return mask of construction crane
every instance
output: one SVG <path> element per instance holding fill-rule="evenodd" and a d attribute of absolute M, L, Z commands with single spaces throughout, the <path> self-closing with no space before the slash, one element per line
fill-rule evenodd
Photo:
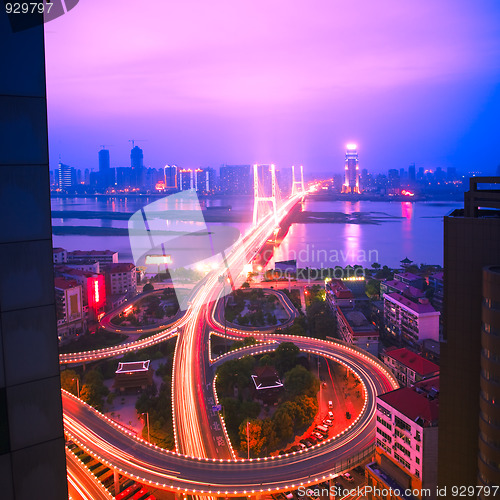
<path fill-rule="evenodd" d="M 128 140 L 128 142 L 132 143 L 132 150 L 135 146 L 135 142 L 145 142 L 148 140 Z"/>

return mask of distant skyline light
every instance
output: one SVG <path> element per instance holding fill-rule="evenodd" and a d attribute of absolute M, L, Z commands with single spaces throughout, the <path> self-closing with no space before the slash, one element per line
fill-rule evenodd
<path fill-rule="evenodd" d="M 366 0 L 351 2 L 284 0 L 241 2 L 225 0 L 179 2 L 150 0 L 147 9 L 130 0 L 85 0 L 63 16 L 45 25 L 50 160 L 54 169 L 58 157 L 75 168 L 97 170 L 100 145 L 109 144 L 111 167 L 130 165 L 130 137 L 139 137 L 145 165 L 161 169 L 166 163 L 191 168 L 229 164 L 276 164 L 278 168 L 301 164 L 306 172 L 343 172 L 345 147 L 354 137 L 363 150 L 363 167 L 373 172 L 409 167 L 410 162 L 427 169 L 455 167 L 460 171 L 479 170 L 493 173 L 500 162 L 500 143 L 497 136 L 500 103 L 500 3 L 496 0 L 485 0 L 479 3 L 465 0 L 413 1 L 388 0 L 382 5 Z"/>

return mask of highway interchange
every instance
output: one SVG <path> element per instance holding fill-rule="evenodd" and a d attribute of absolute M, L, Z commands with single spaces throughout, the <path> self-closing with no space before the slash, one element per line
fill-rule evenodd
<path fill-rule="evenodd" d="M 228 334 L 237 338 L 249 334 L 264 342 L 211 360 L 210 333 L 224 331 L 217 303 L 228 282 L 236 289 L 246 276 L 242 271 L 274 231 L 275 219 L 269 215 L 224 258 L 224 267 L 210 272 L 192 294 L 188 310 L 168 327 L 145 339 L 91 352 L 59 355 L 61 364 L 89 362 L 148 347 L 177 335 L 172 377 L 172 402 L 176 452 L 168 452 L 144 441 L 68 393 L 63 392 L 64 425 L 67 436 L 101 462 L 142 483 L 168 490 L 208 496 L 237 496 L 287 490 L 318 482 L 347 470 L 373 451 L 374 440 L 376 395 L 399 387 L 392 374 L 375 358 L 345 344 L 316 339 L 227 328 Z M 304 451 L 276 457 L 248 460 L 236 459 L 224 430 L 223 419 L 210 411 L 214 401 L 214 375 L 216 366 L 227 359 L 275 349 L 282 341 L 292 341 L 303 351 L 328 358 L 349 367 L 361 380 L 365 398 L 365 405 L 359 417 L 340 435 Z M 296 195 L 284 203 L 278 215 L 279 220 L 299 201 L 300 196 Z M 214 418 L 219 419 L 224 443 L 214 439 Z M 294 309 L 284 301 L 285 306 Z"/>

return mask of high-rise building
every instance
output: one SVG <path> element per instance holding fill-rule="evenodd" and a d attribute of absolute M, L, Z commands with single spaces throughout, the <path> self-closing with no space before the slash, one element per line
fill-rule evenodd
<path fill-rule="evenodd" d="M 144 165 L 143 164 L 143 150 L 137 146 L 134 146 L 131 151 L 130 157 L 131 161 L 131 167 L 134 169 L 142 169 Z"/>
<path fill-rule="evenodd" d="M 191 169 L 183 169 L 179 170 L 178 175 L 179 187 L 181 191 L 188 190 L 193 188 L 193 170 Z"/>
<path fill-rule="evenodd" d="M 101 149 L 98 153 L 99 163 L 99 169 L 100 187 L 104 189 L 114 184 L 114 171 L 110 167 L 110 157 L 109 150 L 105 149 Z"/>
<path fill-rule="evenodd" d="M 99 172 L 102 173 L 109 171 L 110 167 L 110 157 L 109 150 L 105 149 L 101 149 L 98 153 L 99 163 Z"/>
<path fill-rule="evenodd" d="M 227 194 L 237 194 L 241 195 L 250 194 L 252 191 L 252 181 L 250 165 L 222 165 L 220 168 L 220 192 Z"/>
<path fill-rule="evenodd" d="M 444 219 L 444 277 L 443 342 L 441 346 L 441 385 L 438 484 L 442 486 L 472 485 L 490 482 L 491 477 L 497 479 L 490 484 L 498 484 L 498 466 L 492 467 L 490 462 L 493 454 L 498 465 L 500 436 L 500 385 L 493 383 L 491 378 L 497 369 L 493 366 L 500 357 L 500 345 L 496 328 L 499 306 L 493 299 L 496 289 L 492 285 L 494 274 L 483 277 L 483 267 L 500 264 L 500 178 L 475 177 L 470 179 L 470 190 L 464 196 L 464 209 L 456 210 Z M 481 361 L 485 369 L 482 374 Z"/>
<path fill-rule="evenodd" d="M 215 192 L 215 169 L 208 167 L 201 169 L 195 169 L 194 174 L 194 187 L 199 194 L 207 194 Z"/>
<path fill-rule="evenodd" d="M 411 181 L 415 181 L 416 179 L 416 168 L 415 163 L 411 163 L 408 168 L 408 179 Z"/>
<path fill-rule="evenodd" d="M 498 382 L 500 378 L 500 265 L 483 268 L 483 277 L 482 325 L 481 334 L 481 366 L 480 389 L 479 448 L 478 464 L 479 472 L 479 480 L 481 485 L 500 485 L 499 454 L 499 412 L 498 408 L 499 392 Z"/>
<path fill-rule="evenodd" d="M 45 497 L 54 500 L 68 500 L 57 334 L 53 271 L 47 124 L 47 110 L 44 55 L 44 27 L 42 14 L 7 14 L 3 7 L 0 11 L 0 45 L 3 54 L 9 54 L 3 61 L 0 82 L 0 128 L 2 132 L 0 140 L 0 260 L 3 264 L 0 287 L 0 457 L 1 500 L 24 500 Z"/>
<path fill-rule="evenodd" d="M 282 196 L 287 196 L 291 194 L 292 190 L 292 185 L 293 181 L 292 174 L 292 167 L 280 167 L 276 172 L 277 183 Z M 301 173 L 299 172 L 296 174 L 298 175 Z"/>
<path fill-rule="evenodd" d="M 59 188 L 63 190 L 72 188 L 76 183 L 76 172 L 74 168 L 68 165 L 66 165 L 59 161 L 58 167 L 59 177 Z"/>
<path fill-rule="evenodd" d="M 360 193 L 359 178 L 359 164 L 358 157 L 357 148 L 356 144 L 347 144 L 346 149 L 347 147 L 345 158 L 345 172 L 344 183 L 342 187 L 342 193 Z"/>
<path fill-rule="evenodd" d="M 170 166 L 165 164 L 164 171 L 164 181 L 166 189 L 178 189 L 178 168 L 174 165 Z"/>

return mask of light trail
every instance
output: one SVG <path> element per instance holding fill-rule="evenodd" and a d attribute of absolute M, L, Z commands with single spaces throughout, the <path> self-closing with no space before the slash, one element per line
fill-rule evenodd
<path fill-rule="evenodd" d="M 250 335 L 271 343 L 236 350 L 212 360 L 208 349 L 211 328 L 220 332 L 224 330 L 215 316 L 218 300 L 224 285 L 218 281 L 227 271 L 222 267 L 208 274 L 192 296 L 190 306 L 184 315 L 166 329 L 146 339 L 98 351 L 65 355 L 65 362 L 79 362 L 97 359 L 140 349 L 178 335 L 173 361 L 172 382 L 172 405 L 175 441 L 177 453 L 164 450 L 143 440 L 67 393 L 63 393 L 66 435 L 98 460 L 123 474 L 144 484 L 175 492 L 206 496 L 237 496 L 290 490 L 302 485 L 310 485 L 332 477 L 353 466 L 352 457 L 358 453 L 360 461 L 373 452 L 374 432 L 375 397 L 386 389 L 398 386 L 393 376 L 373 357 L 341 343 L 308 338 L 227 328 L 228 334 L 237 338 Z M 234 454 L 227 453 L 227 459 L 217 457 L 206 412 L 209 407 L 206 390 L 213 386 L 207 378 L 205 366 L 215 366 L 226 359 L 273 350 L 283 341 L 293 341 L 301 350 L 332 359 L 354 371 L 362 383 L 365 399 L 363 410 L 349 427 L 334 438 L 323 442 L 303 451 L 259 459 L 234 459 Z M 274 218 L 269 216 L 245 235 L 240 244 L 229 253 L 224 264 L 229 269 L 241 269 L 258 252 L 274 229 Z M 295 196 L 286 203 L 279 212 L 280 221 L 297 202 L 300 196 Z M 294 308 L 285 301 L 285 308 L 293 314 Z M 232 276 L 232 282 L 238 282 L 240 276 Z"/>

